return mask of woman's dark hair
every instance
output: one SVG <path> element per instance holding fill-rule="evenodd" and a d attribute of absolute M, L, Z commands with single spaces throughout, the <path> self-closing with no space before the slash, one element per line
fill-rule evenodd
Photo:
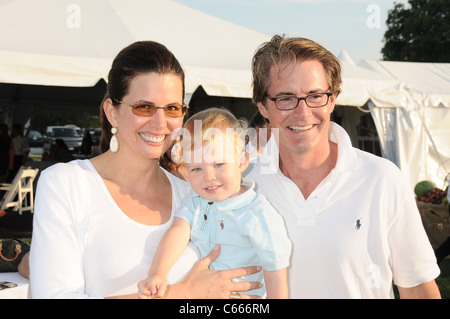
<path fill-rule="evenodd" d="M 139 75 L 152 72 L 162 75 L 169 74 L 179 75 L 182 81 L 183 93 L 183 98 L 185 91 L 185 77 L 184 72 L 179 62 L 173 54 L 162 44 L 152 41 L 138 41 L 121 50 L 114 60 L 108 76 L 107 92 L 100 106 L 100 117 L 102 132 L 99 148 L 101 153 L 106 152 L 109 148 L 109 142 L 112 135 L 111 130 L 112 126 L 109 122 L 103 109 L 103 104 L 109 97 L 117 108 L 119 106 L 115 100 L 121 100 L 128 92 L 132 79 Z"/>

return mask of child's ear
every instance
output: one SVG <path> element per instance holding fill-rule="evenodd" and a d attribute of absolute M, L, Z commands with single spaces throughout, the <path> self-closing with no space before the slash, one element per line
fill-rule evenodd
<path fill-rule="evenodd" d="M 241 173 L 245 171 L 249 164 L 249 155 L 247 151 L 243 151 L 245 152 L 242 152 L 240 162 L 240 169 Z"/>

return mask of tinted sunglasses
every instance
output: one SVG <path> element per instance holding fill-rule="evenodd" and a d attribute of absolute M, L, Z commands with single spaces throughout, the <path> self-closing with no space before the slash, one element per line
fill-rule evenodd
<path fill-rule="evenodd" d="M 128 103 L 117 99 L 113 99 L 114 102 L 121 104 L 126 104 L 132 107 L 132 113 L 139 116 L 148 117 L 152 116 L 156 113 L 157 109 L 163 109 L 165 115 L 169 117 L 182 117 L 186 114 L 189 107 L 185 104 L 170 104 L 163 107 L 156 106 L 156 105 L 150 102 L 137 102 L 133 104 Z"/>

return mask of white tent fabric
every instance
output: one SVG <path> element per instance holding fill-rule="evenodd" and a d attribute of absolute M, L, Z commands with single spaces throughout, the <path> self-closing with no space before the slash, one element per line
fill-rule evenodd
<path fill-rule="evenodd" d="M 407 103 L 407 96 L 405 92 L 404 84 L 398 80 L 384 75 L 358 66 L 344 60 L 345 61 L 341 61 L 343 72 L 343 77 L 342 92 L 338 97 L 337 101 L 338 105 L 363 106 L 369 99 L 379 107 L 404 107 Z"/>
<path fill-rule="evenodd" d="M 111 60 L 106 58 L 99 58 L 71 56 L 64 56 L 37 54 L 22 52 L 0 50 L 0 83 L 7 83 L 39 85 L 54 86 L 81 87 L 88 87 L 93 86 L 102 78 L 106 77 L 111 65 Z"/>
<path fill-rule="evenodd" d="M 337 57 L 341 62 L 344 62 L 353 65 L 355 65 L 355 63 L 351 57 L 348 53 L 348 52 L 344 50 L 343 49 Z"/>
<path fill-rule="evenodd" d="M 336 101 L 338 105 L 361 107 L 367 104 L 369 108 L 379 136 L 383 157 L 390 159 L 408 176 L 412 187 L 420 180 L 432 180 L 440 187 L 444 187 L 446 177 L 450 172 L 450 64 L 436 63 L 419 63 L 363 60 L 356 65 L 344 50 L 339 56 L 343 69 L 343 77 L 342 92 Z"/>
<path fill-rule="evenodd" d="M 357 65 L 389 78 L 392 81 L 399 81 L 393 86 L 398 89 L 397 94 L 402 97 L 396 100 L 389 98 L 393 105 L 386 105 L 378 100 L 379 95 L 374 95 L 369 104 L 370 109 L 380 137 L 384 157 L 388 158 L 398 165 L 409 177 L 411 185 L 423 180 L 433 180 L 438 187 L 445 188 L 445 181 L 450 172 L 450 64 L 436 63 L 422 63 L 379 61 L 369 61 L 363 60 Z"/>
<path fill-rule="evenodd" d="M 97 0 L 93 1 L 85 0 L 48 0 L 44 1 L 24 0 L 0 0 L 0 82 L 46 85 L 91 86 L 101 78 L 105 78 L 113 57 L 126 45 L 139 40 L 153 40 L 163 43 L 177 56 L 184 68 L 188 70 L 186 80 L 187 93 L 191 95 L 198 85 L 203 85 L 206 91 L 220 96 L 249 97 L 251 93 L 249 77 L 251 59 L 256 47 L 270 37 L 168 0 Z"/>
<path fill-rule="evenodd" d="M 377 61 L 372 61 L 362 60 L 358 65 L 365 68 L 398 80 L 411 86 L 411 95 L 413 95 L 414 99 L 427 105 L 435 107 L 440 105 L 446 107 L 450 107 L 450 63 L 431 63 L 409 62 Z"/>

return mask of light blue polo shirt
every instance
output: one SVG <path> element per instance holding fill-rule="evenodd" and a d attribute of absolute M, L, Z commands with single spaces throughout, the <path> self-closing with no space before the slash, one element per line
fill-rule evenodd
<path fill-rule="evenodd" d="M 233 269 L 248 266 L 261 266 L 264 270 L 273 271 L 285 268 L 289 265 L 289 261 L 291 250 L 291 243 L 288 238 L 283 219 L 262 194 L 257 194 L 254 190 L 254 182 L 243 178 L 243 184 L 247 189 L 244 193 L 219 202 L 211 202 L 199 196 L 193 191 L 184 198 L 182 208 L 178 210 L 176 216 L 185 220 L 191 225 L 191 240 L 198 248 L 202 258 L 209 254 L 218 243 L 221 247 L 221 252 L 218 258 L 210 265 L 210 269 L 216 270 Z M 262 271 L 258 273 L 240 278 L 239 281 L 259 281 L 263 283 L 264 275 Z M 262 297 L 265 296 L 265 286 L 247 293 L 258 294 Z"/>

